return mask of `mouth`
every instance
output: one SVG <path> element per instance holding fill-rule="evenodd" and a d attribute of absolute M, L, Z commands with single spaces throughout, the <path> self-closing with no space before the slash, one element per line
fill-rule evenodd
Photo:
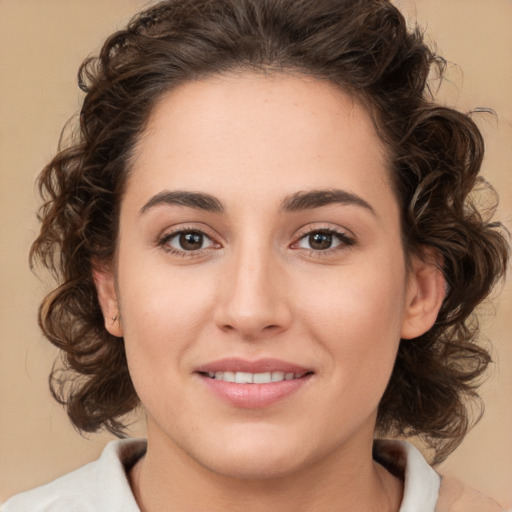
<path fill-rule="evenodd" d="M 218 371 L 216 372 L 200 372 L 202 375 L 211 379 L 227 382 L 241 384 L 267 384 L 297 379 L 303 378 L 305 376 L 313 372 L 299 372 L 301 373 L 279 371 L 256 373 L 237 371 Z"/>
<path fill-rule="evenodd" d="M 201 366 L 196 371 L 208 390 L 223 401 L 238 408 L 251 409 L 260 409 L 274 404 L 294 395 L 305 386 L 314 374 L 314 370 L 284 361 L 272 359 L 263 359 L 256 361 L 248 361 L 234 358 L 221 360 Z"/>
<path fill-rule="evenodd" d="M 266 384 L 288 380 L 300 379 L 306 375 L 313 373 L 313 369 L 285 361 L 271 358 L 265 358 L 254 361 L 250 361 L 238 358 L 226 358 L 206 364 L 205 364 L 196 369 L 196 372 L 207 378 L 233 383 L 244 384 Z"/>

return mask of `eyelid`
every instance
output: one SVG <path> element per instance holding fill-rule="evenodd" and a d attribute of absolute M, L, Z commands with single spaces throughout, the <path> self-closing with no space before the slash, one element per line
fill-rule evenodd
<path fill-rule="evenodd" d="M 157 238 L 157 245 L 163 248 L 168 253 L 181 256 L 190 257 L 199 256 L 210 250 L 222 248 L 222 244 L 217 241 L 217 237 L 214 236 L 206 226 L 202 225 L 200 227 L 196 225 L 177 225 L 179 226 L 174 226 L 163 231 Z M 212 245 L 208 247 L 190 251 L 178 249 L 170 246 L 168 242 L 175 237 L 184 233 L 192 233 L 190 232 L 198 233 L 212 241 Z"/>
<path fill-rule="evenodd" d="M 211 250 L 216 250 L 223 247 L 223 243 L 218 241 L 219 237 L 215 235 L 209 227 L 201 223 L 200 225 L 193 225 L 183 224 L 166 228 L 157 238 L 156 245 L 161 247 L 167 252 L 176 255 L 188 257 L 200 256 Z M 289 247 L 293 249 L 306 251 L 318 256 L 326 256 L 335 252 L 345 250 L 353 246 L 357 243 L 356 237 L 348 229 L 323 223 L 316 225 L 309 224 L 300 228 Z M 187 233 L 192 232 L 199 233 L 207 238 L 212 242 L 211 246 L 194 250 L 177 249 L 169 245 L 169 240 L 183 233 Z M 298 246 L 301 240 L 317 232 L 322 232 L 332 234 L 341 242 L 333 247 L 324 250 L 303 248 Z"/>
<path fill-rule="evenodd" d="M 326 222 L 310 222 L 297 229 L 296 234 L 296 240 L 304 236 L 313 232 L 322 231 L 330 232 L 356 240 L 356 236 L 352 232 L 352 231 L 345 227 L 343 227 L 337 224 L 333 224 Z"/>
<path fill-rule="evenodd" d="M 325 224 L 313 225 L 309 224 L 309 225 L 302 227 L 297 234 L 294 242 L 289 246 L 294 249 L 300 249 L 311 252 L 316 255 L 325 255 L 354 246 L 357 242 L 356 237 L 347 229 L 335 226 Z M 334 247 L 323 250 L 319 250 L 303 248 L 298 247 L 299 242 L 312 234 L 319 232 L 330 233 L 337 237 L 341 243 Z"/>

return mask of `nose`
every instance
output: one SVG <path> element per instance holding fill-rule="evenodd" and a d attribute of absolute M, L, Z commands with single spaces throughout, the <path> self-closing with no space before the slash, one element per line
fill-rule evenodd
<path fill-rule="evenodd" d="M 286 274 L 279 264 L 263 251 L 246 251 L 233 257 L 228 269 L 220 284 L 219 299 L 215 312 L 215 322 L 222 331 L 235 333 L 243 339 L 248 341 L 262 339 L 285 331 L 290 325 L 292 317 L 287 297 Z"/>

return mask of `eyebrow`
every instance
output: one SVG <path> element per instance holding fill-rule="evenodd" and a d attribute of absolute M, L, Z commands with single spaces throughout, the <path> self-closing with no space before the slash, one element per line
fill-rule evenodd
<path fill-rule="evenodd" d="M 222 213 L 224 208 L 218 199 L 208 194 L 195 192 L 183 191 L 168 191 L 166 190 L 159 193 L 152 197 L 140 210 L 140 214 L 143 214 L 153 207 L 161 205 L 173 205 L 184 206 L 211 212 Z"/>
<path fill-rule="evenodd" d="M 328 189 L 326 190 L 315 190 L 304 192 L 298 192 L 285 199 L 282 203 L 280 209 L 286 212 L 294 212 L 309 209 L 317 208 L 333 204 L 352 205 L 358 206 L 366 209 L 374 215 L 377 216 L 376 212 L 370 204 L 358 195 L 341 189 Z"/>
<path fill-rule="evenodd" d="M 328 189 L 324 190 L 315 190 L 304 192 L 298 192 L 287 197 L 281 203 L 280 210 L 286 212 L 293 212 L 317 208 L 333 204 L 352 205 L 358 206 L 366 209 L 374 215 L 377 216 L 376 212 L 370 204 L 358 195 L 341 189 Z M 165 190 L 153 196 L 140 210 L 140 214 L 143 214 L 152 208 L 161 205 L 175 205 L 188 207 L 216 213 L 222 213 L 225 211 L 221 202 L 215 197 L 211 195 L 203 193 L 186 191 L 171 191 Z"/>

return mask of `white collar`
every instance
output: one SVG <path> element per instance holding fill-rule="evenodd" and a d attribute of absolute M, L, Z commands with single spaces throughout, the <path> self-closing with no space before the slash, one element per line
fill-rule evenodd
<path fill-rule="evenodd" d="M 425 460 L 419 450 L 409 443 L 404 441 L 388 440 L 374 440 L 374 459 L 385 467 L 392 473 L 403 478 L 404 482 L 404 493 L 402 502 L 399 512 L 434 512 L 439 493 L 441 478 L 436 472 Z"/>

